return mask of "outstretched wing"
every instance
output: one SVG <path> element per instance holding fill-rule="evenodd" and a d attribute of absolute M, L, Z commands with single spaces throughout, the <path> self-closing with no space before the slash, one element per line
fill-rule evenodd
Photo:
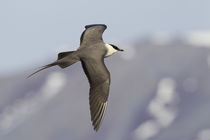
<path fill-rule="evenodd" d="M 90 85 L 89 101 L 90 105 L 91 120 L 94 128 L 94 130 L 98 131 L 99 128 L 103 119 L 106 110 L 107 104 L 107 102 L 109 94 L 110 78 L 110 74 L 106 67 L 102 57 L 102 59 L 95 60 L 95 59 L 88 60 L 84 60 L 80 61 L 82 62 L 83 69 L 89 81 Z"/>
<path fill-rule="evenodd" d="M 86 47 L 97 42 L 103 41 L 102 36 L 102 35 L 104 31 L 107 27 L 105 24 L 94 24 L 90 25 L 87 25 L 85 26 L 85 30 L 82 34 L 80 38 L 80 48 L 82 47 Z"/>

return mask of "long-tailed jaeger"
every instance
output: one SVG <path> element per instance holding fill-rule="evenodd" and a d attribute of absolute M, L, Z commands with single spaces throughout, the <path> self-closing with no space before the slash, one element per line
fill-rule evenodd
<path fill-rule="evenodd" d="M 82 34 L 80 38 L 80 47 L 75 51 L 62 52 L 58 54 L 58 57 L 56 61 L 50 64 L 43 66 L 42 68 L 28 76 L 29 77 L 30 77 L 40 71 L 50 67 L 58 65 L 61 68 L 65 68 L 79 61 L 81 61 L 82 66 L 85 73 L 88 79 L 90 85 L 89 96 L 90 111 L 92 124 L 96 132 L 99 128 L 103 119 L 105 111 L 107 106 L 107 102 L 109 94 L 110 82 L 110 74 L 104 63 L 104 58 L 105 58 L 112 55 L 113 54 L 118 51 L 123 51 L 123 50 L 114 45 L 104 43 L 102 36 L 103 33 L 107 27 L 106 25 L 102 24 L 93 24 L 91 25 L 87 25 L 85 26 L 85 30 Z"/>

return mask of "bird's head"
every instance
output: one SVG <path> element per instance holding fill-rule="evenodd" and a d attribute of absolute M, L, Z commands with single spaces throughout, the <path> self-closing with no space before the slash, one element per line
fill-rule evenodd
<path fill-rule="evenodd" d="M 113 46 L 111 47 L 117 51 L 123 51 L 125 50 L 118 48 L 116 45 L 110 44 L 109 45 Z"/>
<path fill-rule="evenodd" d="M 105 56 L 106 57 L 110 56 L 117 52 L 118 51 L 124 51 L 124 50 L 119 48 L 116 46 L 112 44 L 105 44 L 106 49 L 107 47 L 107 52 Z"/>

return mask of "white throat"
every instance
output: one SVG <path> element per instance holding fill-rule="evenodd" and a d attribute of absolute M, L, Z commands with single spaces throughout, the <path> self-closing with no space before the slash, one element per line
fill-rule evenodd
<path fill-rule="evenodd" d="M 112 45 L 106 44 L 105 45 L 106 49 L 107 47 L 107 52 L 105 56 L 106 57 L 110 56 L 116 52 L 118 51 L 111 46 Z"/>

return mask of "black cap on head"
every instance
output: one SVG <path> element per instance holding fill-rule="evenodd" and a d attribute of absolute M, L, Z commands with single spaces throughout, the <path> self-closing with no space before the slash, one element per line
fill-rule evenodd
<path fill-rule="evenodd" d="M 124 50 L 119 48 L 116 46 L 112 44 L 110 44 L 114 49 L 120 51 L 124 51 Z"/>

